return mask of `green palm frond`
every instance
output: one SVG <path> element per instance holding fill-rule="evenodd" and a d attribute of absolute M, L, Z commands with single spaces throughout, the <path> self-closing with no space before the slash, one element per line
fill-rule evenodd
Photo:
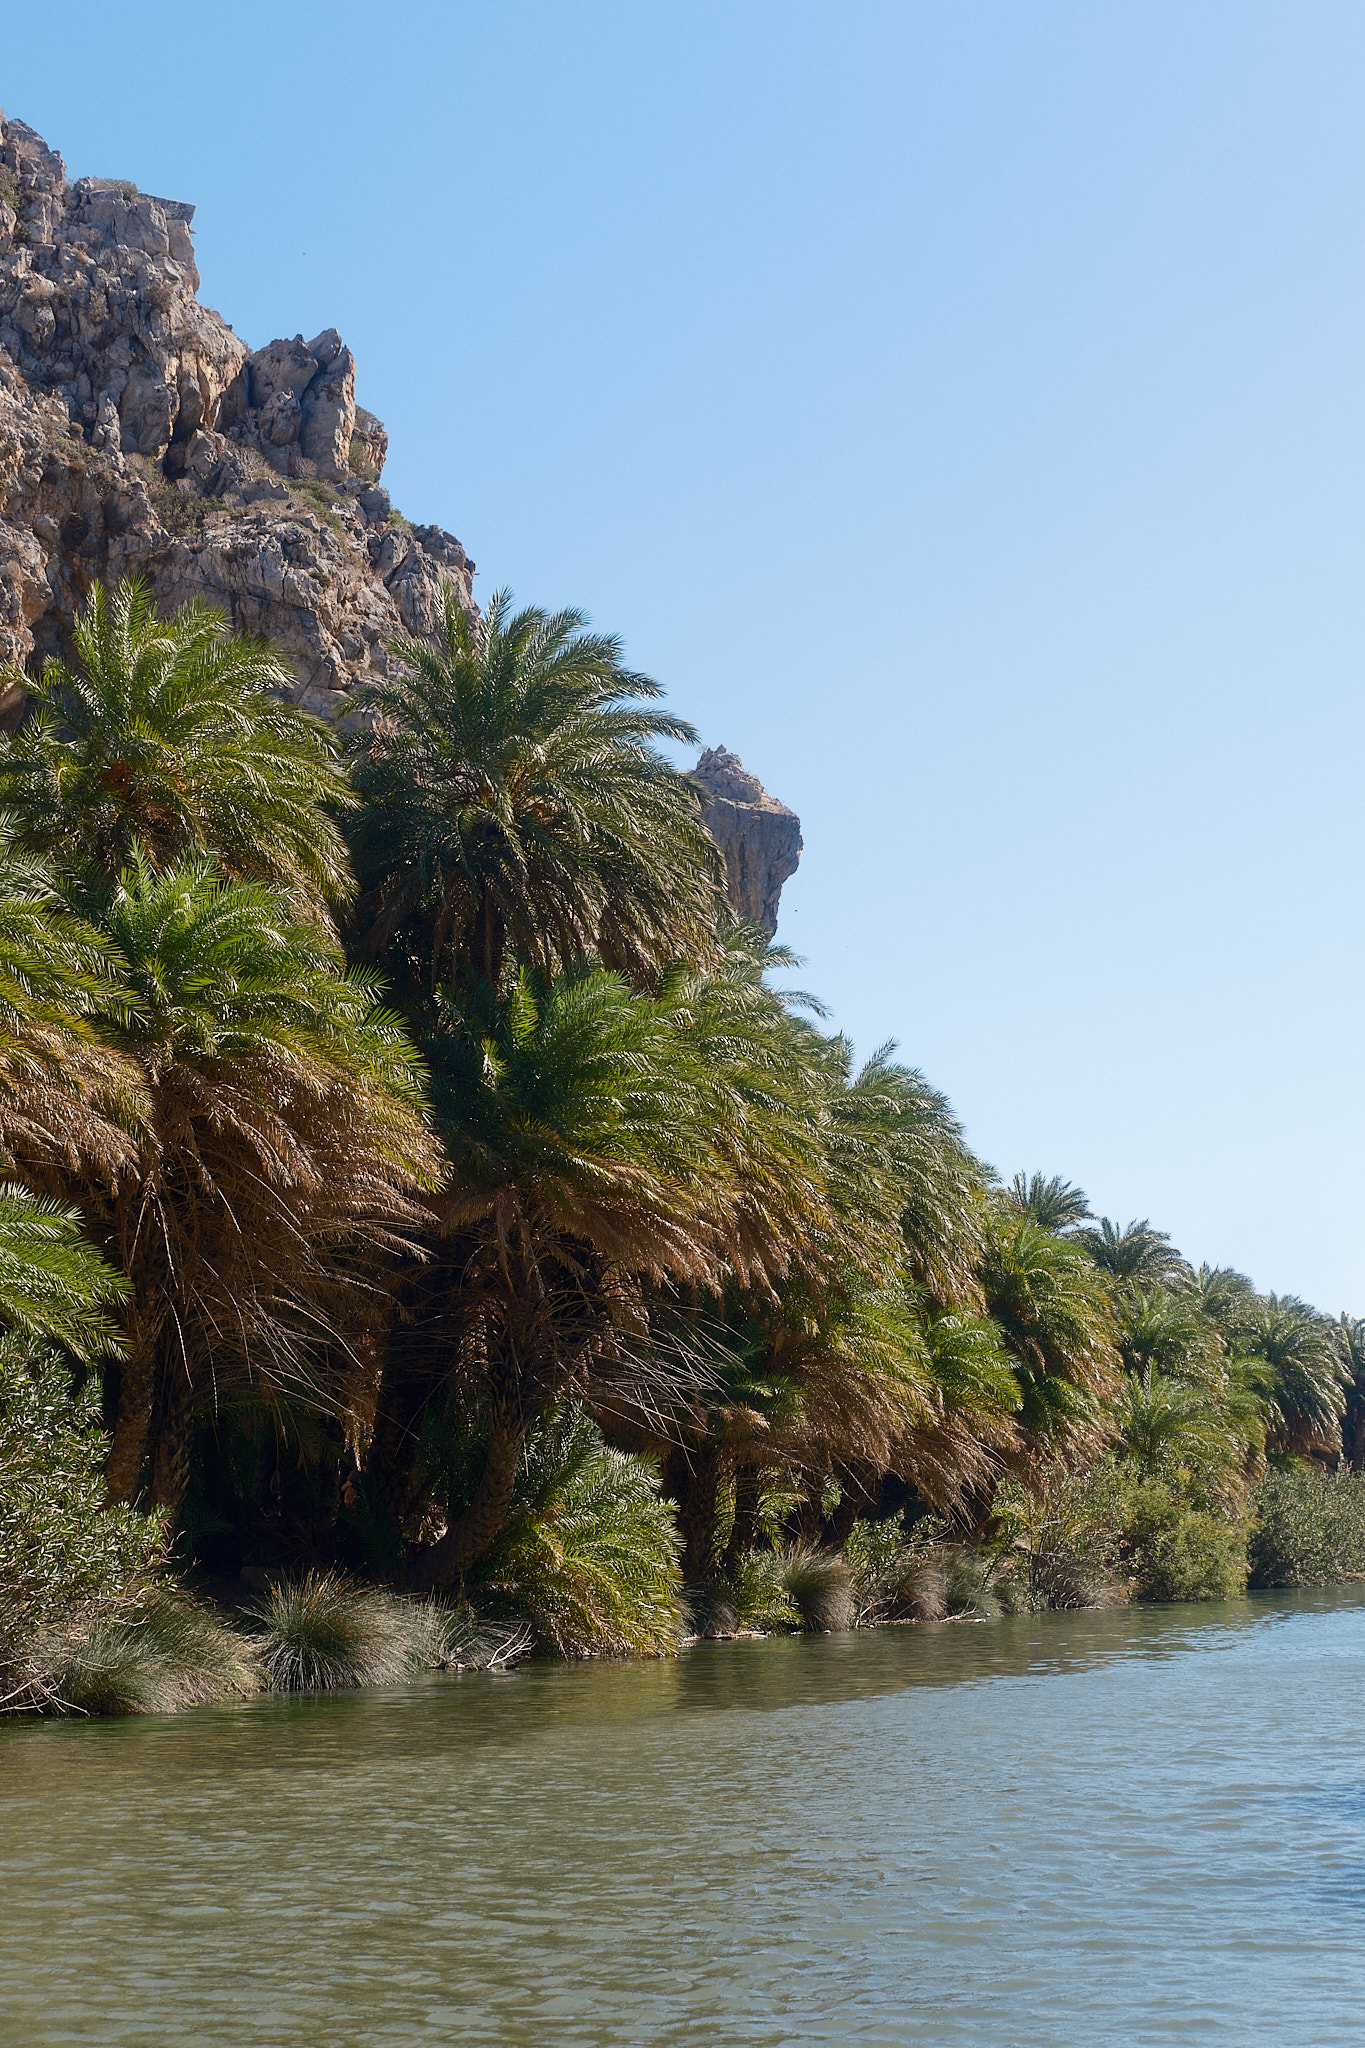
<path fill-rule="evenodd" d="M 1230 1415 L 1213 1390 L 1193 1382 L 1175 1379 L 1150 1366 L 1143 1371 L 1126 1373 L 1116 1406 L 1120 1458 L 1149 1478 L 1182 1466 L 1227 1477 L 1241 1469 L 1248 1445 L 1237 1414 Z"/>
<path fill-rule="evenodd" d="M 0 1326 L 17 1335 L 56 1344 L 84 1363 L 119 1352 L 119 1333 L 110 1311 L 128 1298 L 128 1285 L 88 1240 L 79 1210 L 36 1197 L 14 1184 L 0 1182 Z"/>
<path fill-rule="evenodd" d="M 1005 1197 L 1021 1216 L 1026 1216 L 1042 1228 L 1056 1232 L 1066 1231 L 1090 1220 L 1094 1214 L 1084 1191 L 1060 1176 L 1028 1175 L 1021 1172 L 1014 1175 Z"/>
<path fill-rule="evenodd" d="M 1022 1398 L 1019 1425 L 1027 1440 L 1040 1447 L 1054 1441 L 1094 1442 L 1104 1434 L 1102 1403 L 1116 1385 L 1119 1360 L 1113 1311 L 1104 1281 L 1076 1237 L 1048 1232 L 1002 1203 L 992 1212 L 982 1276 L 988 1310 L 1012 1359 Z"/>
<path fill-rule="evenodd" d="M 1086 1247 L 1098 1269 L 1115 1281 L 1145 1286 L 1176 1284 L 1189 1273 L 1189 1266 L 1164 1232 L 1157 1231 L 1146 1219 L 1131 1221 L 1127 1226 L 1119 1226 L 1104 1216 L 1097 1227 L 1075 1231 L 1076 1241 Z"/>
<path fill-rule="evenodd" d="M 1172 1378 L 1193 1381 L 1216 1387 L 1223 1383 L 1226 1353 L 1225 1341 L 1215 1323 L 1203 1312 L 1196 1298 L 1186 1291 L 1173 1292 L 1159 1285 L 1145 1289 L 1131 1283 L 1116 1287 L 1114 1296 L 1120 1346 L 1128 1371 L 1140 1373 L 1153 1368 Z"/>
<path fill-rule="evenodd" d="M 1299 1298 L 1272 1294 L 1260 1298 L 1259 1311 L 1245 1344 L 1245 1353 L 1265 1363 L 1272 1378 L 1276 1424 L 1272 1434 L 1274 1448 L 1302 1452 L 1317 1447 L 1337 1449 L 1340 1439 L 1340 1426 L 1351 1378 L 1332 1322 Z"/>
<path fill-rule="evenodd" d="M 325 1406 L 340 1403 L 352 1343 L 373 1319 L 374 1262 L 408 1249 L 423 1215 L 415 1198 L 439 1176 L 439 1158 L 424 1121 L 422 1064 L 399 1021 L 384 1010 L 368 977 L 347 972 L 335 941 L 262 885 L 225 878 L 209 856 L 189 856 L 159 872 L 138 846 L 115 883 L 91 880 L 77 898 L 118 968 L 118 989 L 99 1022 L 118 1051 L 142 1072 L 151 1105 L 137 1163 L 114 1181 L 90 1180 L 85 1207 L 97 1237 L 128 1275 L 134 1292 L 122 1316 L 127 1348 L 109 1474 L 115 1498 L 133 1498 L 154 1415 L 174 1416 L 154 1442 L 153 1497 L 174 1507 L 185 1482 L 188 1432 L 200 1388 L 235 1373 L 256 1381 L 271 1401 L 290 1395 Z"/>
<path fill-rule="evenodd" d="M 153 867 L 161 869 L 188 851 L 213 850 L 227 872 L 279 888 L 308 916 L 348 896 L 352 885 L 346 848 L 334 816 L 355 801 L 338 761 L 338 738 L 328 725 L 287 701 L 297 682 L 269 644 L 235 635 L 219 612 L 195 603 L 162 621 L 144 585 L 124 581 L 111 594 L 96 584 L 73 631 L 75 661 L 48 660 L 36 682 L 20 671 L 6 671 L 0 679 L 23 691 L 34 711 L 17 732 L 0 740 L 0 804 L 12 810 L 22 846 L 61 863 L 92 868 L 112 879 L 128 863 L 136 841 Z"/>
<path fill-rule="evenodd" d="M 695 739 L 687 723 L 654 708 L 660 686 L 625 667 L 618 639 L 589 631 L 581 612 L 513 611 L 509 594 L 496 593 L 482 622 L 472 619 L 448 587 L 439 632 L 432 642 L 408 639 L 394 646 L 401 673 L 361 694 L 365 729 L 357 740 L 353 778 L 364 805 L 354 821 L 354 841 L 365 894 L 360 909 L 372 950 L 408 959 L 416 982 L 431 985 L 470 962 L 496 983 L 506 949 L 546 973 L 588 951 L 637 978 L 668 958 L 711 952 L 721 905 L 719 857 L 701 821 L 697 790 L 659 752 L 660 742 Z"/>
<path fill-rule="evenodd" d="M 680 1627 L 680 1583 L 677 1539 L 666 1503 L 660 1497 L 657 1471 L 646 1460 L 610 1449 L 581 1410 L 569 1406 L 551 1413 L 527 1440 L 508 1527 L 479 1565 L 474 1594 L 530 1621 L 543 1645 L 565 1656 L 598 1653 L 666 1654 L 676 1648 Z"/>

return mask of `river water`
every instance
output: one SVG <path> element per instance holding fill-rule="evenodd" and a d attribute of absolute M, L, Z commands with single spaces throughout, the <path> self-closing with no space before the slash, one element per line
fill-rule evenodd
<path fill-rule="evenodd" d="M 414 2048 L 414 2044 L 925 2044 L 1012 2048 L 1181 2042 L 1319 2048 L 1365 2041 L 1365 1596 L 1335 1592 L 697 1647 L 670 1664 L 525 1668 L 514 1676 L 433 1679 L 405 1689 L 94 1724 L 14 1724 L 0 1732 L 0 2041 L 10 2048 L 76 2043 L 112 2048 Z"/>

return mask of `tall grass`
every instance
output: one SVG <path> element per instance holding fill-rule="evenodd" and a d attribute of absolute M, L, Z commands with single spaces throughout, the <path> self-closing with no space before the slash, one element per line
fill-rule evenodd
<path fill-rule="evenodd" d="M 340 1573 L 311 1570 L 298 1579 L 277 1582 L 247 1611 L 256 1630 L 254 1648 L 265 1682 L 274 1692 L 308 1692 L 395 1684 L 420 1671 L 480 1662 L 480 1654 L 470 1618 L 437 1607 L 403 1600 L 383 1590 L 361 1586 Z"/>
<path fill-rule="evenodd" d="M 855 1599 L 852 1571 L 842 1556 L 795 1544 L 778 1554 L 781 1586 L 799 1614 L 805 1630 L 816 1633 L 838 1632 L 854 1625 Z"/>
<path fill-rule="evenodd" d="M 260 1681 L 250 1646 L 218 1617 L 179 1591 L 160 1586 L 149 1591 L 131 1612 L 100 1615 L 38 1645 L 34 1659 L 48 1711 L 84 1715 L 123 1715 L 172 1712 L 189 1705 L 206 1704 L 258 1691 Z"/>

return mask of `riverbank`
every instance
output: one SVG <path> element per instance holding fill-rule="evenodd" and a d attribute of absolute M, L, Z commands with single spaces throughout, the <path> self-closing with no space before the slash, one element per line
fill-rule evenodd
<path fill-rule="evenodd" d="M 581 1641 L 572 1659 L 504 1589 L 497 1606 L 417 1601 L 329 1570 L 254 1572 L 248 1585 L 209 1581 L 190 1587 L 152 1578 L 123 1608 L 105 1609 L 31 1642 L 22 1661 L 11 1650 L 3 1712 L 88 1718 L 162 1714 L 265 1694 L 315 1694 L 391 1687 L 426 1673 L 505 1672 L 529 1660 L 570 1662 L 621 1657 L 620 1641 Z M 744 1576 L 690 1591 L 675 1587 L 668 1637 L 658 1636 L 653 1655 L 667 1658 L 708 1641 L 759 1642 L 776 1635 L 826 1635 L 1053 1611 L 1080 1612 L 1172 1604 L 1143 1600 L 1143 1581 L 1115 1574 L 1123 1556 L 1112 1526 L 1077 1522 L 1074 1510 L 1062 1528 L 1044 1518 L 1034 1523 L 1032 1548 L 1016 1541 L 987 1550 L 950 1539 L 907 1537 L 896 1523 L 860 1526 L 841 1555 L 794 1548 L 749 1558 Z M 1365 1577 L 1365 1480 L 1287 1468 L 1269 1472 L 1257 1488 L 1250 1525 L 1250 1564 L 1260 1588 L 1347 1588 Z M 1197 1577 L 1200 1559 L 1184 1558 L 1186 1582 Z"/>

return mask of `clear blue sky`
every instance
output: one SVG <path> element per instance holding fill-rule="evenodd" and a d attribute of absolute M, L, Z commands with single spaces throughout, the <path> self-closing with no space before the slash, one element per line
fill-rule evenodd
<path fill-rule="evenodd" d="M 939 0 L 686 0 L 447 0 L 447 5 L 69 4 L 6 11 L 0 105 L 42 129 L 70 166 L 194 201 L 204 293 L 251 343 L 336 324 L 358 354 L 361 399 L 388 422 L 395 502 L 458 533 L 481 567 L 479 589 L 586 606 L 712 740 L 729 744 L 803 817 L 806 859 L 784 902 L 783 933 L 863 1052 L 889 1036 L 952 1097 L 977 1148 L 999 1169 L 1064 1171 L 1112 1216 L 1151 1215 L 1193 1258 L 1240 1264 L 1262 1284 L 1365 1312 L 1361 741 L 1365 546 L 1365 7 L 1254 0 Z"/>

